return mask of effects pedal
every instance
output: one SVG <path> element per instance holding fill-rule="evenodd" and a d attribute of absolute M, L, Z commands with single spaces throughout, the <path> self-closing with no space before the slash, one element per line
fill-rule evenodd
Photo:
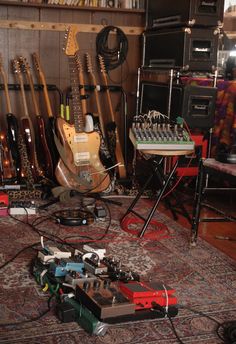
<path fill-rule="evenodd" d="M 156 303 L 162 307 L 177 305 L 177 298 L 174 296 L 175 290 L 168 286 L 164 286 L 164 284 L 157 282 L 145 282 L 131 281 L 127 283 L 120 282 L 119 286 L 121 291 L 128 297 L 131 302 L 135 303 L 136 307 L 134 308 L 137 310 L 145 309 L 149 309 L 153 308 Z"/>
<path fill-rule="evenodd" d="M 36 206 L 34 201 L 17 200 L 15 201 L 11 201 L 9 205 L 9 214 L 12 215 L 35 215 L 36 213 Z"/>
<path fill-rule="evenodd" d="M 109 280 L 102 280 L 98 278 L 92 282 L 85 281 L 85 282 L 76 284 L 76 295 L 75 297 L 77 301 L 82 303 L 85 306 L 92 311 L 95 316 L 100 319 L 104 319 L 129 314 L 133 314 L 135 311 L 135 304 L 130 301 L 120 290 L 118 284 Z"/>

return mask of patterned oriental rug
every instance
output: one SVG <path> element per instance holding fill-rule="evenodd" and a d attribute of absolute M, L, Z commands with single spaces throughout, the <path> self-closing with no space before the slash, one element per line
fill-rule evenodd
<path fill-rule="evenodd" d="M 190 248 L 189 242 L 190 232 L 163 214 L 157 212 L 155 217 L 158 222 L 167 226 L 168 230 L 164 230 L 151 240 L 145 238 L 139 239 L 121 229 L 119 221 L 131 201 L 130 199 L 119 199 L 123 206 L 109 205 L 111 213 L 111 224 L 108 232 L 99 245 L 107 248 L 107 254 L 120 259 L 123 265 L 140 274 L 143 280 L 153 280 L 160 281 L 175 289 L 179 305 L 188 307 L 180 310 L 178 316 L 172 319 L 174 326 L 183 343 L 198 344 L 213 344 L 222 343 L 215 330 L 217 325 L 209 316 L 221 323 L 236 319 L 236 301 L 235 297 L 236 279 L 236 270 L 234 261 L 199 238 L 198 245 L 194 248 Z M 0 343 L 61 344 L 103 344 L 163 344 L 178 343 L 168 318 L 110 325 L 104 337 L 87 334 L 76 322 L 63 324 L 56 317 L 53 302 L 50 312 L 36 321 L 31 322 L 30 319 L 37 317 L 47 309 L 48 292 L 44 293 L 35 281 L 30 272 L 31 261 L 36 255 L 36 249 L 27 249 L 1 270 L 0 297 Z M 1 265 L 25 247 L 40 240 L 39 236 L 30 226 L 8 217 L 2 217 L 0 224 L 1 239 L 0 244 L 0 259 Z M 45 212 L 39 213 L 37 221 L 34 216 L 29 216 L 28 222 L 36 224 L 38 229 L 45 231 L 48 236 L 53 235 L 71 241 L 81 243 L 81 235 L 86 235 L 95 239 L 102 236 L 107 224 L 101 221 L 90 226 L 67 227 L 57 224 L 48 215 L 56 211 L 56 206 L 52 206 Z M 142 200 L 138 210 L 142 215 L 150 206 L 150 200 Z M 6 326 L 1 325 L 5 323 L 16 323 L 28 320 L 25 324 Z M 16 217 L 23 221 L 27 220 L 26 216 Z"/>

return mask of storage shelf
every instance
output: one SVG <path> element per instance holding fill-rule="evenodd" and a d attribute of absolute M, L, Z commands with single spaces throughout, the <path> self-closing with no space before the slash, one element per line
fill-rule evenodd
<path fill-rule="evenodd" d="M 73 10 L 92 11 L 114 12 L 122 12 L 132 14 L 136 14 L 141 13 L 139 14 L 145 13 L 145 9 L 131 9 L 106 7 L 84 6 L 78 6 L 62 5 L 58 5 L 39 3 L 29 3 L 14 1 L 2 1 L 0 0 L 0 5 L 17 6 L 29 7 L 42 8 L 63 9 Z"/>

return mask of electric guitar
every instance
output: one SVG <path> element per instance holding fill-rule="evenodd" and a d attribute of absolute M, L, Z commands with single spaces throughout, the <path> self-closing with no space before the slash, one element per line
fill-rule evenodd
<path fill-rule="evenodd" d="M 108 83 L 106 70 L 103 58 L 100 54 L 98 57 L 100 66 L 101 73 L 103 78 L 103 81 L 106 87 L 106 91 L 107 101 L 109 108 L 109 112 L 111 117 L 111 121 L 107 125 L 107 133 L 108 145 L 112 155 L 115 155 L 116 160 L 119 165 L 118 166 L 119 177 L 122 178 L 126 178 L 126 169 L 120 141 L 119 137 L 119 133 L 115 122 L 115 116 L 112 105 Z M 114 150 L 114 154 L 112 154 L 113 152 Z"/>
<path fill-rule="evenodd" d="M 108 188 L 110 184 L 110 178 L 99 158 L 100 137 L 97 132 L 85 132 L 85 119 L 83 115 L 80 96 L 78 74 L 75 56 L 78 50 L 78 46 L 76 40 L 77 29 L 72 27 L 71 27 L 67 36 L 67 42 L 65 52 L 68 57 L 71 87 L 72 93 L 72 114 L 74 121 L 73 125 L 69 124 L 61 118 L 57 118 L 57 128 L 62 144 L 60 151 L 60 159 L 55 172 L 56 177 L 60 185 L 78 190 L 78 191 L 83 193 L 92 192 L 101 192 Z"/>
<path fill-rule="evenodd" d="M 8 86 L 8 82 L 7 77 L 3 68 L 1 54 L 0 56 L 0 72 L 2 79 L 4 87 L 4 91 L 6 103 L 7 113 L 7 136 L 3 133 L 1 134 L 2 156 L 2 175 L 3 179 L 8 178 L 16 177 L 17 181 L 20 182 L 21 180 L 21 161 L 18 143 L 18 123 L 16 117 L 12 113 L 12 109 L 9 95 Z M 12 159 L 13 161 L 14 173 L 10 167 Z M 8 146 L 9 144 L 10 152 Z"/>
<path fill-rule="evenodd" d="M 36 121 L 40 140 L 39 143 L 36 139 L 36 147 L 38 143 L 37 155 L 40 161 L 40 166 L 42 167 L 44 176 L 46 176 L 51 179 L 52 179 L 54 175 L 53 164 L 49 149 L 48 144 L 46 139 L 45 126 L 44 120 L 40 113 L 38 105 L 36 98 L 34 87 L 32 75 L 30 71 L 30 67 L 26 59 L 27 58 L 20 57 L 19 60 L 20 65 L 21 69 L 26 75 L 28 83 L 30 87 L 32 100 L 36 117 Z"/>
<path fill-rule="evenodd" d="M 46 139 L 48 144 L 54 169 L 55 169 L 56 166 L 58 162 L 59 156 L 57 148 L 54 141 L 54 137 L 55 117 L 54 117 L 51 105 L 46 82 L 45 78 L 40 62 L 39 57 L 37 53 L 33 53 L 32 56 L 34 64 L 35 67 L 38 74 L 39 81 L 40 81 L 43 86 L 43 92 L 47 113 L 48 117 L 48 121 L 45 126 Z"/>
<path fill-rule="evenodd" d="M 114 162 L 112 160 L 111 155 L 108 148 L 104 123 L 102 113 L 100 101 L 98 91 L 97 83 L 93 69 L 93 67 L 91 57 L 87 52 L 85 55 L 87 70 L 89 74 L 91 81 L 94 86 L 94 91 L 97 110 L 99 120 L 97 124 L 97 129 L 100 134 L 101 132 L 101 145 L 100 149 L 101 159 L 103 162 L 108 168 L 113 166 Z"/>
<path fill-rule="evenodd" d="M 36 154 L 36 150 L 34 132 L 33 125 L 31 119 L 29 115 L 28 107 L 25 94 L 23 78 L 21 72 L 20 64 L 18 60 L 14 58 L 13 63 L 13 71 L 15 74 L 18 80 L 20 86 L 21 96 L 22 103 L 24 112 L 24 116 L 21 117 L 21 123 L 23 135 L 24 142 L 26 147 L 28 158 L 29 164 L 30 162 L 31 175 L 35 183 L 36 182 L 37 182 L 39 178 L 42 174 L 42 172 L 39 168 L 37 159 Z M 29 176 L 26 177 L 29 178 Z"/>

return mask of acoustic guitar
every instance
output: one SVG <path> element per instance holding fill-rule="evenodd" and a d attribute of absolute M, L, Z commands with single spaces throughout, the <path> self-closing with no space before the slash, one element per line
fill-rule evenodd
<path fill-rule="evenodd" d="M 19 64 L 20 62 L 21 69 L 26 75 L 29 86 L 30 86 L 32 102 L 34 107 L 34 110 L 36 118 L 36 122 L 38 130 L 39 136 L 39 141 L 38 143 L 36 139 L 37 153 L 37 155 L 40 161 L 40 166 L 42 167 L 44 176 L 48 177 L 48 178 L 52 179 L 54 175 L 53 164 L 51 156 L 46 138 L 45 125 L 43 117 L 41 116 L 36 98 L 35 92 L 32 75 L 30 69 L 30 67 L 26 59 L 27 58 L 20 57 L 19 60 Z"/>
<path fill-rule="evenodd" d="M 103 81 L 106 87 L 106 91 L 107 101 L 111 118 L 111 120 L 107 125 L 107 133 L 108 145 L 111 152 L 114 151 L 114 153 L 116 160 L 118 164 L 118 169 L 119 177 L 122 178 L 126 178 L 126 169 L 120 141 L 119 137 L 119 133 L 116 124 L 115 120 L 115 116 L 112 105 L 110 93 L 108 84 L 107 75 L 107 74 L 104 61 L 102 56 L 100 55 L 98 56 L 100 68 L 103 79 Z"/>
<path fill-rule="evenodd" d="M 72 97 L 72 108 L 73 124 L 67 123 L 64 119 L 60 118 L 57 119 L 57 128 L 62 144 L 62 149 L 60 149 L 60 159 L 55 172 L 56 177 L 60 185 L 74 189 L 75 189 L 82 193 L 93 192 L 101 192 L 108 188 L 110 184 L 110 179 L 109 175 L 102 164 L 99 157 L 100 137 L 98 133 L 93 131 L 89 132 L 84 132 L 85 124 L 85 119 L 82 112 L 81 100 L 79 88 L 78 72 L 75 58 L 78 47 L 76 39 L 77 29 L 73 27 L 71 27 L 67 35 L 67 44 L 66 42 L 65 52 L 68 57 L 70 78 Z"/>

